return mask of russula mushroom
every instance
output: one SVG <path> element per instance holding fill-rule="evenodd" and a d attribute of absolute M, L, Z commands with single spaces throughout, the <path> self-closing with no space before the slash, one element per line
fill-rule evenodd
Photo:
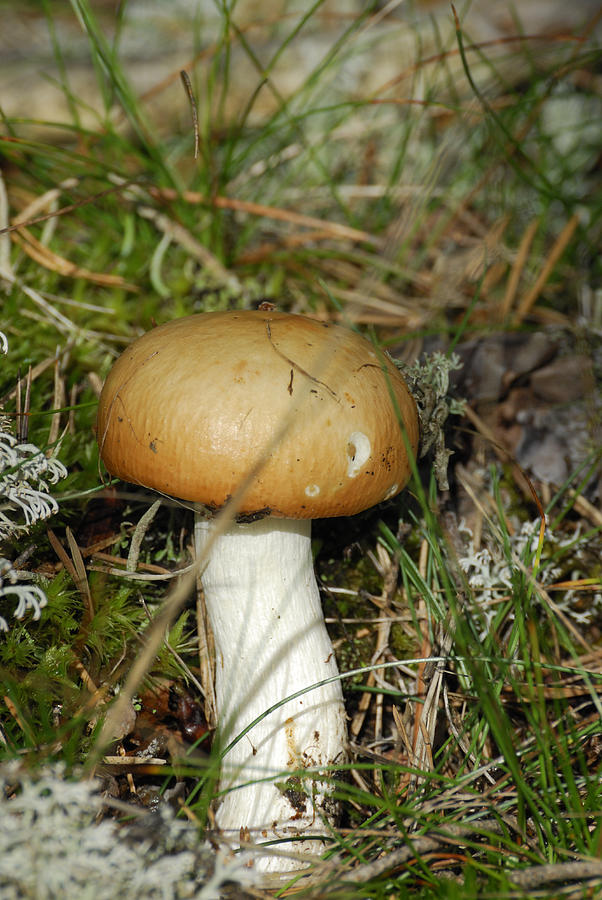
<path fill-rule="evenodd" d="M 333 649 L 325 627 L 312 561 L 310 519 L 353 515 L 397 494 L 407 484 L 418 441 L 417 408 L 396 366 L 360 335 L 344 328 L 297 315 L 259 310 L 207 313 L 176 320 L 149 331 L 127 349 L 109 372 L 99 403 L 97 434 L 101 456 L 109 473 L 216 512 L 246 483 L 235 510 L 239 519 L 215 539 L 202 580 L 216 651 L 216 695 L 220 746 L 225 748 L 263 713 L 284 698 L 331 677 L 335 680 L 290 699 L 247 731 L 223 757 L 221 780 L 222 798 L 216 813 L 217 824 L 229 836 L 258 842 L 300 838 L 284 848 L 302 853 L 322 853 L 325 844 L 319 838 L 336 817 L 332 772 L 347 760 L 346 714 Z M 290 859 L 264 853 L 256 861 L 258 870 L 281 871 L 297 867 Z M 211 519 L 197 520 L 201 542 L 206 542 L 213 528 Z"/>

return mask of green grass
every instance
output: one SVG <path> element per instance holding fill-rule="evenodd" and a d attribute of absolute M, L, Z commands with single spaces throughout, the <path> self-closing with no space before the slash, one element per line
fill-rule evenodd
<path fill-rule="evenodd" d="M 11 280 L 2 282 L 0 328 L 10 344 L 0 372 L 2 407 L 11 428 L 16 412 L 13 386 L 32 367 L 28 441 L 42 448 L 55 443 L 69 476 L 51 489 L 61 511 L 5 545 L 2 555 L 14 561 L 24 550 L 49 599 L 39 621 L 12 622 L 0 641 L 2 755 L 35 764 L 58 758 L 71 769 L 96 757 L 104 704 L 125 682 L 148 634 L 148 616 L 157 617 L 170 582 L 139 582 L 107 573 L 108 562 L 85 556 L 91 606 L 59 561 L 45 531 L 47 523 L 66 548 L 69 527 L 81 549 L 108 536 L 105 553 L 126 558 L 134 526 L 150 503 L 147 494 L 120 484 L 113 494 L 101 481 L 94 431 L 98 385 L 123 347 L 155 323 L 195 312 L 248 306 L 267 298 L 283 309 L 341 319 L 410 358 L 425 340 L 437 339 L 442 347 L 498 329 L 529 332 L 552 326 L 592 358 L 601 341 L 595 306 L 588 321 L 582 297 L 599 283 L 601 200 L 596 124 L 600 119 L 599 48 L 587 28 L 557 40 L 526 37 L 487 47 L 472 46 L 469 7 L 456 33 L 444 38 L 434 23 L 415 31 L 413 57 L 398 63 L 397 90 L 377 81 L 368 93 L 346 87 L 350 66 L 388 50 L 393 34 L 378 32 L 369 6 L 358 18 L 344 19 L 314 64 L 286 91 L 282 72 L 323 10 L 319 1 L 300 16 L 282 14 L 269 23 L 270 42 L 238 19 L 236 7 L 223 4 L 209 42 L 200 20 L 190 41 L 203 60 L 189 71 L 198 106 L 200 158 L 195 162 L 188 107 L 168 127 L 153 120 L 152 105 L 136 95 L 120 48 L 130 11 L 126 2 L 113 23 L 86 0 L 75 0 L 60 16 L 80 18 L 89 42 L 89 61 L 97 73 L 99 102 L 77 96 L 53 6 L 41 4 L 54 39 L 56 77 L 68 102 L 71 120 L 57 124 L 4 117 L 0 125 L 0 160 L 12 221 L 35 197 L 58 192 L 25 220 L 43 250 L 26 252 L 24 235 L 10 231 Z M 600 529 L 576 502 L 601 464 L 599 450 L 543 503 L 551 530 L 540 540 L 538 506 L 489 447 L 473 508 L 481 507 L 482 539 L 471 551 L 469 534 L 449 515 L 462 489 L 453 457 L 451 495 L 442 499 L 421 462 L 411 488 L 397 501 L 354 520 L 315 524 L 316 565 L 326 587 L 325 604 L 343 673 L 348 714 L 357 714 L 365 688 L 372 697 L 364 725 L 355 737 L 353 763 L 334 774 L 344 813 L 323 865 L 296 885 L 299 895 L 328 898 L 593 896 L 602 883 L 602 871 L 586 870 L 601 854 L 600 657 Z M 136 691 L 170 678 L 194 692 L 190 672 L 197 674 L 194 601 L 181 596 L 182 611 L 156 657 L 148 660 Z M 186 509 L 164 504 L 147 532 L 139 562 L 173 568 L 189 561 L 192 521 Z M 186 777 L 190 812 L 204 829 L 220 762 L 194 757 L 177 762 Z M 377 681 L 368 683 L 379 612 L 370 597 L 380 599 L 395 618 Z M 532 223 L 537 223 L 514 296 L 506 301 L 519 246 Z M 447 443 L 466 455 L 468 420 L 452 419 Z M 242 63 L 253 73 L 235 112 L 230 99 Z M 527 309 L 520 305 L 550 258 L 556 261 Z M 387 596 L 381 564 L 387 560 L 399 579 Z M 562 253 L 553 252 L 574 215 L 579 219 Z M 321 232 L 293 218 L 300 213 L 323 222 Z M 543 866 L 584 863 L 579 875 Z M 458 560 L 487 549 L 478 567 Z M 588 579 L 571 590 L 553 585 Z M 103 699 L 85 684 L 82 667 Z M 259 204 L 284 212 L 260 214 Z"/>

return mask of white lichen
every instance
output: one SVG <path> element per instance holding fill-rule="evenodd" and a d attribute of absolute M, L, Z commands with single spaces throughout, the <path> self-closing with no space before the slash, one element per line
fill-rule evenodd
<path fill-rule="evenodd" d="M 40 619 L 42 609 L 47 603 L 47 597 L 43 590 L 36 585 L 28 584 L 17 584 L 19 577 L 29 573 L 18 573 L 13 567 L 10 561 L 4 557 L 0 557 L 0 610 L 6 614 L 9 598 L 17 602 L 12 611 L 12 616 L 19 620 L 23 619 L 29 610 L 33 613 L 32 618 L 36 621 Z M 9 625 L 5 617 L 0 612 L 0 632 L 9 630 Z"/>
<path fill-rule="evenodd" d="M 523 523 L 520 529 L 508 537 L 508 548 L 493 543 L 475 550 L 470 529 L 462 522 L 459 527 L 466 539 L 467 551 L 458 561 L 470 588 L 473 602 L 482 615 L 486 632 L 495 617 L 499 602 L 513 593 L 517 575 L 522 571 L 518 563 L 520 559 L 528 569 L 534 562 L 539 543 L 540 519 Z M 560 580 L 570 581 L 559 564 L 566 553 L 574 560 L 578 560 L 587 541 L 587 536 L 582 537 L 578 528 L 575 533 L 568 537 L 546 530 L 543 552 L 537 571 L 537 580 L 544 587 Z M 602 594 L 594 592 L 586 610 L 579 607 L 579 591 L 568 589 L 561 595 L 555 595 L 555 606 L 578 624 L 589 625 L 602 608 Z M 571 576 L 576 579 L 583 576 L 578 570 Z"/>
<path fill-rule="evenodd" d="M 50 487 L 68 474 L 65 466 L 56 458 L 46 456 L 42 450 L 32 443 L 20 442 L 9 430 L 9 420 L 0 414 L 0 541 L 19 538 L 38 521 L 46 519 L 58 511 L 58 503 L 50 493 Z M 10 618 L 23 619 L 28 611 L 32 611 L 34 620 L 38 620 L 47 601 L 44 591 L 36 585 L 17 583 L 32 578 L 30 573 L 17 571 L 9 559 L 0 557 L 0 632 L 8 631 Z M 0 333 L 0 349 L 4 354 L 8 349 L 5 336 Z"/>
<path fill-rule="evenodd" d="M 238 885 L 236 896 L 243 897 L 242 885 L 252 883 L 253 873 L 246 853 L 235 857 L 217 852 L 199 841 L 198 832 L 190 823 L 176 820 L 166 802 L 158 810 L 137 816 L 131 825 L 121 826 L 111 819 L 98 820 L 102 813 L 103 804 L 98 782 L 67 780 L 58 766 L 33 776 L 25 773 L 13 762 L 0 767 L 0 900 L 48 900 L 59 897 L 63 900 L 112 900 L 116 897 L 126 897 L 132 900 L 178 900 L 183 897 L 198 900 L 219 900 L 225 884 Z"/>
<path fill-rule="evenodd" d="M 49 484 L 55 484 L 67 475 L 67 470 L 59 460 L 46 457 L 42 450 L 30 443 L 19 443 L 15 436 L 4 430 L 6 424 L 0 421 L 0 514 L 0 541 L 15 536 L 27 529 L 37 521 L 48 517 L 58 511 L 58 504 L 49 492 Z"/>
<path fill-rule="evenodd" d="M 46 457 L 42 451 L 33 444 L 18 442 L 16 438 L 5 430 L 6 424 L 0 420 L 0 505 L 0 541 L 21 536 L 37 521 L 45 519 L 58 511 L 57 501 L 48 492 L 48 487 L 67 475 L 65 467 L 56 459 Z M 17 583 L 32 577 L 30 573 L 17 571 L 8 558 L 0 557 L 0 632 L 8 632 L 10 617 L 22 620 L 30 610 L 33 614 L 33 619 L 38 620 L 47 601 L 44 591 L 38 585 Z"/>

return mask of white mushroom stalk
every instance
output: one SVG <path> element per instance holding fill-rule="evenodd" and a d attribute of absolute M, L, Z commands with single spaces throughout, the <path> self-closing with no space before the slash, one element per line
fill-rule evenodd
<path fill-rule="evenodd" d="M 324 622 L 319 593 L 313 571 L 309 521 L 267 518 L 248 524 L 235 524 L 215 540 L 202 581 L 216 648 L 216 699 L 219 716 L 219 743 L 223 749 L 246 730 L 251 723 L 284 698 L 338 674 L 334 653 Z M 327 846 L 320 838 L 336 820 L 337 804 L 332 798 L 337 768 L 347 761 L 346 719 L 340 682 L 335 680 L 284 703 L 247 731 L 223 757 L 220 790 L 225 792 L 216 814 L 217 824 L 227 838 L 239 840 L 241 834 L 255 843 L 303 837 L 302 841 L 282 845 L 283 849 L 302 854 L 321 854 Z M 290 858 L 266 853 L 257 857 L 256 868 L 262 871 L 290 871 L 296 864 Z M 212 523 L 202 520 L 197 523 L 197 533 L 202 544 L 211 533 Z"/>

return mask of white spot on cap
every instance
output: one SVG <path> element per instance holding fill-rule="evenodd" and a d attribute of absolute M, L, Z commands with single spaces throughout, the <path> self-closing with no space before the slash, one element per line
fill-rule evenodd
<path fill-rule="evenodd" d="M 309 497 L 314 497 L 320 494 L 320 489 L 319 485 L 315 484 L 311 484 L 306 486 L 305 490 L 305 494 Z"/>
<path fill-rule="evenodd" d="M 363 432 L 355 431 L 349 435 L 347 446 L 347 455 L 348 461 L 347 474 L 349 478 L 355 478 L 360 472 L 362 468 L 369 458 L 371 453 L 371 444 L 369 439 Z"/>
<path fill-rule="evenodd" d="M 387 500 L 394 496 L 398 491 L 398 483 L 394 483 L 389 489 L 384 496 L 383 500 Z"/>

